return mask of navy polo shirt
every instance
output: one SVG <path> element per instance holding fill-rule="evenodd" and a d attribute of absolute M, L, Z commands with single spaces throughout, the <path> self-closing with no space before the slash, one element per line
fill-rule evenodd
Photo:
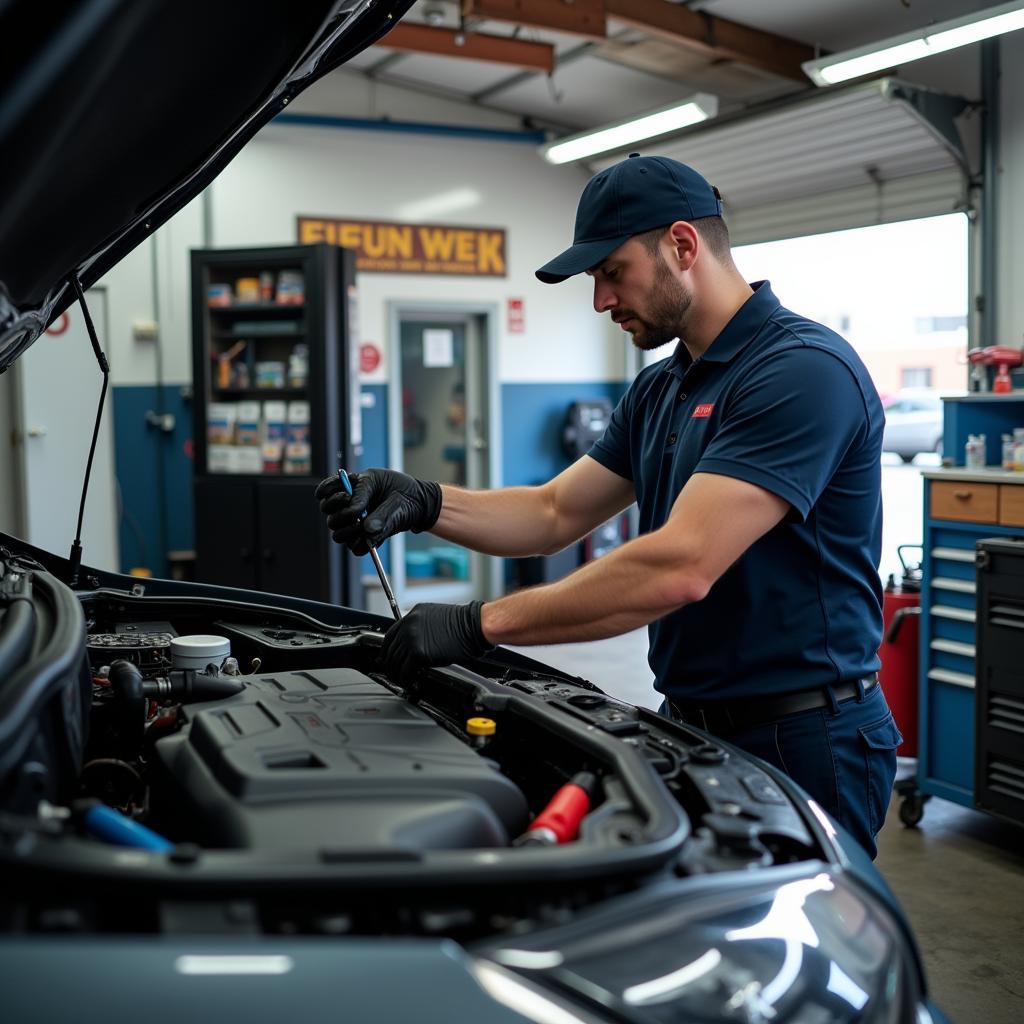
<path fill-rule="evenodd" d="M 608 428 L 589 454 L 602 465 L 635 484 L 641 533 L 663 526 L 682 488 L 693 473 L 712 473 L 748 481 L 781 497 L 792 507 L 789 516 L 759 540 L 715 583 L 705 598 L 650 624 L 650 662 L 659 691 L 680 699 L 726 699 L 794 692 L 861 677 L 879 669 L 882 589 L 878 572 L 881 542 L 880 456 L 884 417 L 879 396 L 864 366 L 850 345 L 832 330 L 783 308 L 766 281 L 761 283 L 702 356 L 693 362 L 681 341 L 672 356 L 641 371 L 613 413 Z"/>

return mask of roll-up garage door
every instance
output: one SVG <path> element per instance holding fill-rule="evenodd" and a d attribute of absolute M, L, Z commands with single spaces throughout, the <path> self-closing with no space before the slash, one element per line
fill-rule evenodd
<path fill-rule="evenodd" d="M 954 212 L 967 208 L 969 171 L 956 119 L 968 105 L 963 99 L 938 94 L 889 78 L 799 96 L 739 114 L 721 117 L 646 147 L 644 151 L 673 157 L 697 168 L 721 191 L 733 244 L 746 244 Z"/>

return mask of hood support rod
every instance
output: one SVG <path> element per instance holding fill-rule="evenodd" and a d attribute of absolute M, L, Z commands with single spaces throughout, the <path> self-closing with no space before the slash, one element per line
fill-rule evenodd
<path fill-rule="evenodd" d="M 103 375 L 103 380 L 84 479 L 77 524 L 76 535 L 71 546 L 68 584 L 72 587 L 77 586 L 82 556 L 81 536 L 87 493 L 109 380 L 109 365 L 100 345 L 79 278 L 77 273 L 72 273 L 69 279 L 83 313 L 86 326 L 95 356 Z"/>

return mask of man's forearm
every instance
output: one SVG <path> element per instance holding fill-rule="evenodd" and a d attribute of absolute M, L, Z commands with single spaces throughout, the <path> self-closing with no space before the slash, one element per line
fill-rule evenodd
<path fill-rule="evenodd" d="M 537 487 L 515 487 L 489 491 L 472 491 L 443 484 L 441 513 L 431 532 L 448 540 L 486 554 L 508 557 L 521 557 L 544 553 L 557 543 L 557 515 L 546 499 L 543 490 Z"/>
<path fill-rule="evenodd" d="M 483 605 L 482 626 L 486 638 L 493 644 L 539 644 L 587 641 L 618 635 L 647 624 L 684 605 L 703 598 L 710 586 L 698 573 L 696 559 L 679 550 L 666 550 L 665 540 L 656 532 L 637 539 L 557 582 L 517 593 Z"/>

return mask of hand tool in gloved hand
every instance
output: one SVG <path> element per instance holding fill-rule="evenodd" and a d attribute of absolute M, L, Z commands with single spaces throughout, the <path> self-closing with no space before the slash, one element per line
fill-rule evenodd
<path fill-rule="evenodd" d="M 357 555 L 367 555 L 369 543 L 378 546 L 395 534 L 407 531 L 419 533 L 431 530 L 439 519 L 443 497 L 441 487 L 437 482 L 419 480 L 401 472 L 379 468 L 370 468 L 351 475 L 352 492 L 345 492 L 336 473 L 318 484 L 315 494 L 334 541 L 347 547 Z"/>
<path fill-rule="evenodd" d="M 385 571 L 375 545 L 367 543 L 368 551 L 374 564 L 393 615 L 396 621 L 401 620 L 402 616 Z M 338 467 L 338 478 L 349 497 L 353 492 L 352 485 L 345 469 Z M 365 518 L 365 513 L 360 518 Z"/>

